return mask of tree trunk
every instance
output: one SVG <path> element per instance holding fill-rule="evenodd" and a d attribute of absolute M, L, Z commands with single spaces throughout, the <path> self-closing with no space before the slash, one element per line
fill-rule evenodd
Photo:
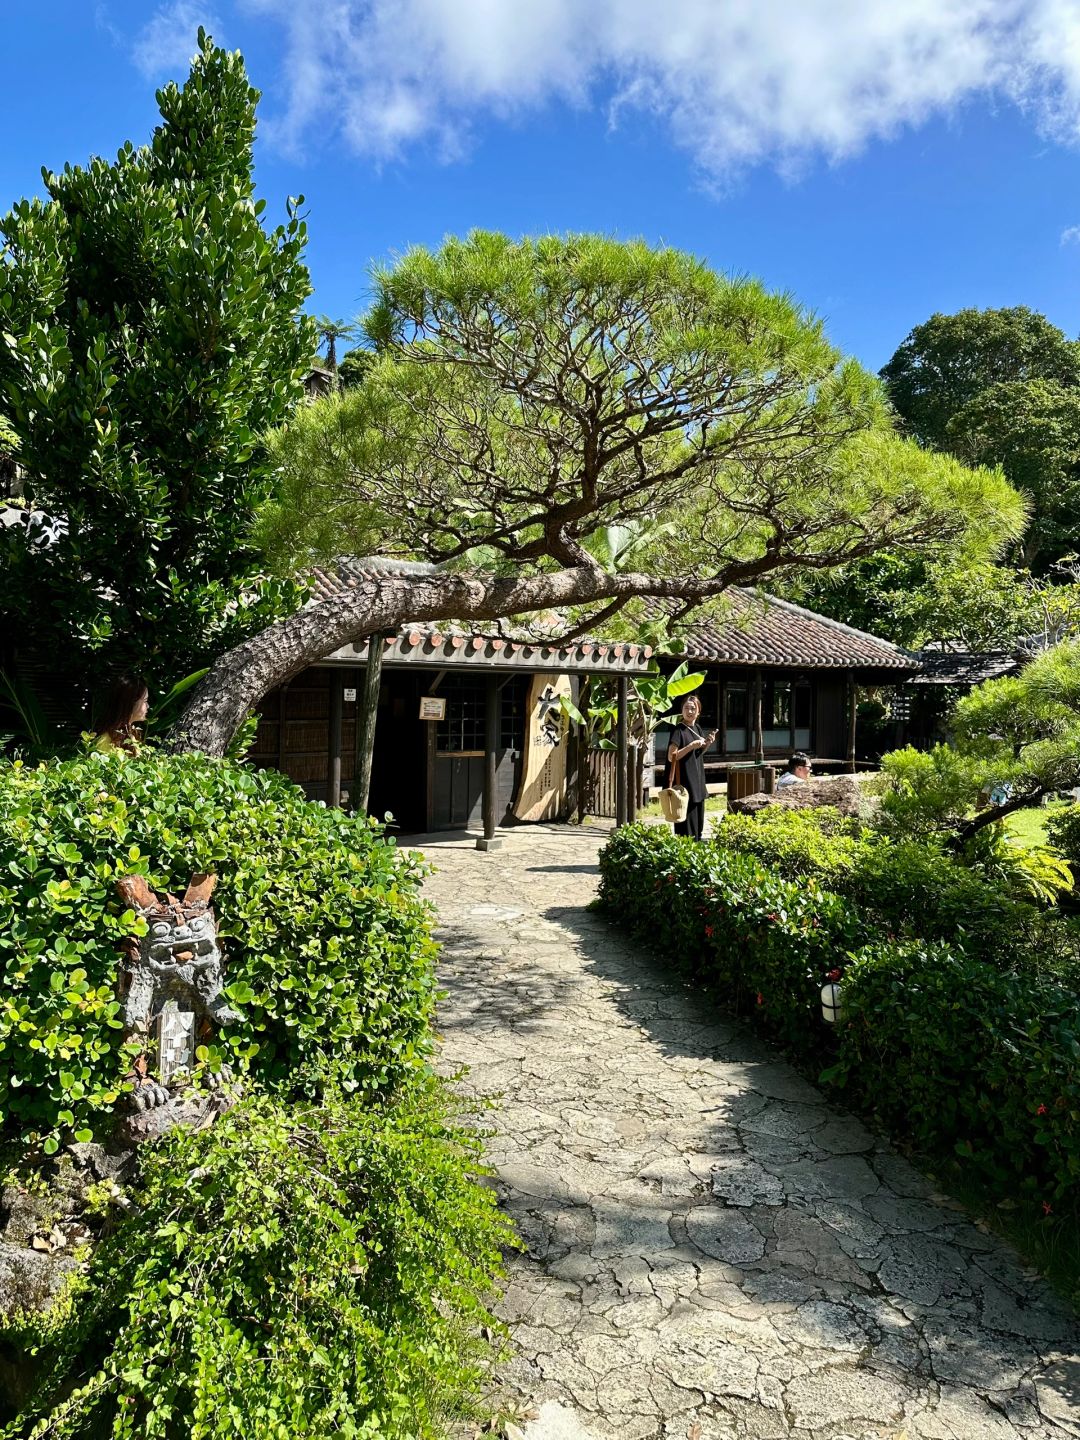
<path fill-rule="evenodd" d="M 166 739 L 166 747 L 174 752 L 197 751 L 220 757 L 249 712 L 263 696 L 327 654 L 379 631 L 393 632 L 410 623 L 457 620 L 464 622 L 490 621 L 541 610 L 558 609 L 623 596 L 648 595 L 694 601 L 717 595 L 730 586 L 745 583 L 774 567 L 776 562 L 761 560 L 728 566 L 720 575 L 707 579 L 684 577 L 663 578 L 631 573 L 614 575 L 589 566 L 518 578 L 502 578 L 473 574 L 436 574 L 429 576 L 382 574 L 344 585 L 341 590 L 276 623 L 219 657 Z"/>
<path fill-rule="evenodd" d="M 1037 806 L 1045 795 L 1050 793 L 1048 789 L 1040 788 L 1012 798 L 1002 805 L 990 808 L 980 813 L 958 826 L 951 842 L 956 849 L 960 849 L 976 833 L 987 826 L 1001 820 L 1010 814 L 1020 810 Z"/>

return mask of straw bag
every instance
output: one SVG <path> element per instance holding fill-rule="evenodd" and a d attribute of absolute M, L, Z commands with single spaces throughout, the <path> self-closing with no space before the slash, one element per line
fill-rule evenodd
<path fill-rule="evenodd" d="M 686 820 L 689 804 L 689 792 L 680 782 L 680 761 L 678 757 L 674 761 L 671 777 L 673 784 L 662 789 L 660 793 L 660 805 L 664 819 L 672 823 L 681 823 Z"/>

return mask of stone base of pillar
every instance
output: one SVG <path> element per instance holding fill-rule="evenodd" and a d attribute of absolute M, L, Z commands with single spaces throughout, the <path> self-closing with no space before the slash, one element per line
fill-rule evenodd
<path fill-rule="evenodd" d="M 493 837 L 489 839 L 484 837 L 481 837 L 476 840 L 476 849 L 480 851 L 489 852 L 501 849 L 504 845 L 504 841 L 502 837 Z"/>

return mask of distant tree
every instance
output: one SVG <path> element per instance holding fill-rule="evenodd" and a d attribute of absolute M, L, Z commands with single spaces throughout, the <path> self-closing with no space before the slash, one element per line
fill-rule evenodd
<path fill-rule="evenodd" d="M 969 464 L 1000 465 L 1013 485 L 1031 499 L 1031 517 L 1021 543 L 1019 560 L 1037 573 L 1080 547 L 1080 387 L 1054 380 L 1032 379 L 994 384 L 982 390 L 951 418 L 946 428 L 947 450 Z"/>
<path fill-rule="evenodd" d="M 952 315 L 938 314 L 913 330 L 881 372 L 891 401 L 909 433 L 922 443 L 971 463 L 1001 466 L 1011 483 L 1031 499 L 1030 521 L 1015 559 L 1023 565 L 1041 572 L 1062 556 L 1080 548 L 1080 346 L 1042 316 L 1025 307 L 996 310 L 965 309 Z"/>
<path fill-rule="evenodd" d="M 345 353 L 337 366 L 339 382 L 343 389 L 353 388 L 363 383 L 376 359 L 376 354 L 372 349 L 356 348 Z"/>
<path fill-rule="evenodd" d="M 553 610 L 567 616 L 561 639 L 610 622 L 639 596 L 667 597 L 687 609 L 725 591 L 794 568 L 824 569 L 891 548 L 967 543 L 973 532 L 1000 541 L 1023 522 L 1018 497 L 1000 478 L 894 438 L 877 381 L 832 349 L 817 319 L 753 281 L 721 277 L 684 253 L 590 236 L 548 237 L 518 242 L 478 232 L 436 251 L 415 250 L 376 278 L 376 299 L 364 330 L 378 356 L 362 385 L 303 409 L 274 445 L 282 489 L 267 517 L 267 533 L 285 558 L 304 569 L 316 554 L 381 554 L 428 567 L 375 567 L 331 599 L 314 603 L 220 658 L 178 723 L 172 744 L 219 753 L 252 703 L 304 666 L 350 639 L 421 620 L 483 621 Z M 609 539 L 619 528 L 635 536 L 631 551 Z"/>
<path fill-rule="evenodd" d="M 964 309 L 950 315 L 938 313 L 914 328 L 880 372 L 890 399 L 909 433 L 922 443 L 940 449 L 949 449 L 948 427 L 954 416 L 991 385 L 1047 379 L 1069 386 L 1080 386 L 1080 347 L 1042 315 L 1022 306 L 1004 309 Z"/>
<path fill-rule="evenodd" d="M 300 316 L 310 286 L 303 258 L 307 229 L 292 205 L 286 224 L 267 232 L 252 181 L 252 152 L 257 98 L 239 54 L 227 54 L 201 31 L 191 73 L 182 89 L 171 83 L 158 93 L 161 123 L 145 148 L 126 144 L 112 163 L 100 159 L 44 177 L 47 199 L 21 201 L 0 222 L 0 395 L 17 444 L 28 504 L 63 521 L 47 545 L 35 544 L 27 526 L 0 529 L 0 610 L 22 646 L 84 678 L 108 667 L 138 668 L 156 688 L 205 662 L 297 604 L 296 586 L 258 579 L 263 566 L 248 537 L 254 514 L 273 486 L 262 433 L 283 420 L 303 391 L 304 370 L 315 349 L 314 323 Z"/>
<path fill-rule="evenodd" d="M 328 368 L 336 371 L 338 367 L 337 354 L 337 342 L 342 339 L 352 338 L 356 332 L 356 326 L 342 320 L 335 320 L 323 314 L 316 322 L 319 342 L 326 345 L 326 363 Z"/>
<path fill-rule="evenodd" d="M 780 587 L 784 595 L 833 618 L 871 632 L 905 648 L 943 647 L 972 652 L 1008 650 L 1034 638 L 1047 645 L 1080 628 L 1080 586 L 1070 568 L 1058 566 L 1052 579 L 1036 579 L 1027 572 L 998 564 L 985 555 L 941 557 L 885 552 L 832 573 L 797 575 Z"/>

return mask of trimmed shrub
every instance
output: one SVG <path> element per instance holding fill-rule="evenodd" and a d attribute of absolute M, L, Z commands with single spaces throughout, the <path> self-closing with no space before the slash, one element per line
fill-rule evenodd
<path fill-rule="evenodd" d="M 784 877 L 792 880 L 810 876 L 833 888 L 853 869 L 859 848 L 860 822 L 842 817 L 834 809 L 789 810 L 773 807 L 764 809 L 755 815 L 728 813 L 715 830 L 712 842 L 725 849 L 752 855 Z"/>
<path fill-rule="evenodd" d="M 740 845 L 747 826 L 721 827 L 718 841 L 701 845 L 652 826 L 618 830 L 601 853 L 600 905 L 624 928 L 682 963 L 725 1009 L 747 1012 L 804 1063 L 818 1065 L 831 1058 L 821 1080 L 845 1088 L 852 1104 L 989 1188 L 996 1198 L 1028 1197 L 1030 1212 L 1042 1217 L 1041 1203 L 1062 1218 L 1075 1214 L 1080 1176 L 1080 1030 L 1075 989 L 1036 974 L 1040 929 L 998 932 L 999 954 L 992 953 L 995 922 L 1008 927 L 1017 913 L 1041 921 L 1035 908 L 997 900 L 987 885 L 929 846 L 865 838 L 832 869 L 846 893 L 830 893 L 802 868 L 815 847 L 788 818 L 763 825 L 753 843 L 762 853 L 772 844 L 802 878 L 790 881 L 752 855 L 724 846 L 725 833 Z M 820 1019 L 820 985 L 842 975 L 842 1020 L 834 1030 Z M 961 949 L 934 939 L 908 939 L 921 928 L 953 935 Z"/>
<path fill-rule="evenodd" d="M 492 1190 L 475 1183 L 481 1141 L 458 1120 L 442 1087 L 431 1079 L 413 1081 L 390 1109 L 333 1095 L 320 1105 L 288 1107 L 267 1096 L 245 1100 L 205 1132 L 178 1131 L 146 1151 L 136 1211 L 98 1246 L 84 1275 L 35 1337 L 25 1319 L 7 1327 L 24 1346 L 34 1337 L 42 1347 L 42 1371 L 35 1394 L 7 1434 L 47 1433 L 58 1440 L 89 1440 L 96 1436 L 207 1440 L 333 1435 L 403 1440 L 444 1434 L 444 1421 L 466 1410 L 486 1369 L 485 1329 L 496 1325 L 487 1307 L 511 1231 Z"/>
<path fill-rule="evenodd" d="M 1058 849 L 1080 877 L 1080 804 L 1076 804 L 1049 814 L 1046 827 L 1050 843 Z"/>
<path fill-rule="evenodd" d="M 94 754 L 31 770 L 14 763 L 0 766 L 0 1098 L 8 1134 L 52 1152 L 71 1133 L 83 1139 L 106 1129 L 129 1067 L 116 992 L 119 941 L 143 924 L 124 912 L 114 885 L 122 873 L 144 873 L 153 888 L 181 893 L 196 870 L 218 875 L 215 903 L 226 958 L 227 995 L 244 1018 L 224 1032 L 208 1063 L 248 1064 L 259 1081 L 296 1093 L 299 1076 L 317 1063 L 340 1061 L 348 1086 L 386 1093 L 426 1061 L 434 995 L 433 956 L 428 910 L 418 895 L 423 868 L 373 824 L 307 800 L 282 776 L 200 756 L 150 755 L 135 758 Z"/>
<path fill-rule="evenodd" d="M 870 830 L 859 835 L 857 826 L 825 811 L 782 813 L 773 809 L 755 817 L 728 816 L 717 829 L 711 845 L 754 855 L 769 869 L 788 878 L 810 877 L 854 903 L 874 938 L 916 938 L 941 941 L 1000 968 L 1030 971 L 1080 982 L 1080 932 L 1059 913 L 1013 897 L 945 852 L 936 840 L 893 839 Z"/>
<path fill-rule="evenodd" d="M 1080 1170 L 1080 1027 L 1075 994 L 1060 985 L 1006 973 L 942 946 L 910 944 L 871 946 L 860 951 L 844 974 L 839 1063 L 826 1073 L 832 1082 L 846 1085 L 851 1101 L 876 1114 L 892 1131 L 910 1136 L 921 1150 L 952 1157 L 1000 1196 L 1024 1195 L 1075 1211 Z"/>
<path fill-rule="evenodd" d="M 802 1054 L 817 1054 L 824 1041 L 820 1016 L 820 988 L 827 976 L 865 936 L 854 908 L 810 878 L 791 882 L 765 867 L 751 855 L 728 852 L 721 847 L 691 842 L 653 825 L 618 829 L 600 856 L 600 905 L 630 930 L 706 984 L 731 1011 L 749 1013 L 767 1031 Z"/>

